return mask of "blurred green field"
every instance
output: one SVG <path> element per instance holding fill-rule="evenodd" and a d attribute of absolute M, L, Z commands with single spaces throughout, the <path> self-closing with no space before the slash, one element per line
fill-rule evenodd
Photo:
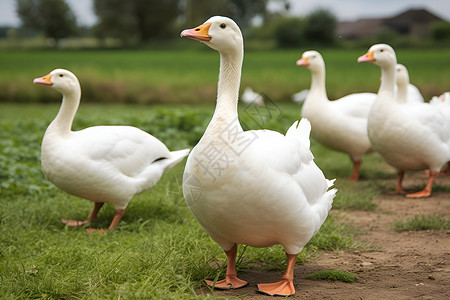
<path fill-rule="evenodd" d="M 133 103 L 213 103 L 215 98 L 219 59 L 218 54 L 205 47 L 194 50 L 190 49 L 185 51 L 103 51 L 0 51 L 0 102 L 59 102 L 59 95 L 46 88 L 33 86 L 32 79 L 46 74 L 55 68 L 61 67 L 73 71 L 81 80 L 84 102 Z M 251 86 L 255 91 L 263 92 L 275 101 L 287 101 L 296 92 L 309 87 L 310 81 L 309 71 L 294 64 L 306 49 L 299 50 L 249 51 L 245 54 L 242 78 L 242 87 Z M 357 64 L 356 59 L 368 50 L 317 49 L 323 54 L 327 69 L 327 88 L 330 99 L 335 99 L 349 93 L 369 91 L 376 92 L 379 85 L 380 72 L 379 68 L 369 64 Z M 401 49 L 397 51 L 398 61 L 408 67 L 412 84 L 418 86 L 426 100 L 450 89 L 448 81 L 450 77 L 450 52 L 445 50 L 405 50 Z"/>

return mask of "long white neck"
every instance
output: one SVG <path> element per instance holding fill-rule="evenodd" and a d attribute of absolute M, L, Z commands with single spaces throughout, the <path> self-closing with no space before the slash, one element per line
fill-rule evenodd
<path fill-rule="evenodd" d="M 63 93 L 63 97 L 61 106 L 59 111 L 56 117 L 51 123 L 47 129 L 61 135 L 69 134 L 71 132 L 72 124 L 80 102 L 81 92 L 79 85 L 76 88 L 69 92 Z"/>
<path fill-rule="evenodd" d="M 312 74 L 311 85 L 309 94 L 313 99 L 314 97 L 314 101 L 319 101 L 328 100 L 325 83 L 325 73 L 326 75 L 325 67 L 322 67 L 311 72 Z"/>
<path fill-rule="evenodd" d="M 402 82 L 397 84 L 398 89 L 397 90 L 397 102 L 400 103 L 406 103 L 407 101 L 408 92 L 407 94 L 408 83 Z"/>
<path fill-rule="evenodd" d="M 222 130 L 236 121 L 239 125 L 237 109 L 238 98 L 240 83 L 243 54 L 243 50 L 228 54 L 220 53 L 220 69 L 218 85 L 216 108 L 212 119 L 208 127 L 207 132 L 214 129 Z"/>
<path fill-rule="evenodd" d="M 395 63 L 382 65 L 381 67 L 382 73 L 381 80 L 381 84 L 378 93 L 379 98 L 381 98 L 389 101 L 393 101 L 394 99 L 395 92 L 396 74 L 396 62 L 393 62 Z"/>

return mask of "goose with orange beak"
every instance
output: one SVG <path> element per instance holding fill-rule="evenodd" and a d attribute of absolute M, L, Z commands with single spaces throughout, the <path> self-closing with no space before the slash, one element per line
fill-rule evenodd
<path fill-rule="evenodd" d="M 402 183 L 405 170 L 430 170 L 430 177 L 424 189 L 418 192 L 407 194 L 409 198 L 430 197 L 433 183 L 442 166 L 450 160 L 450 122 L 438 108 L 428 103 L 413 102 L 406 105 L 397 101 L 395 94 L 395 88 L 397 72 L 397 64 L 396 53 L 391 46 L 384 44 L 378 44 L 371 47 L 367 53 L 358 58 L 358 62 L 370 62 L 380 67 L 382 74 L 381 84 L 374 104 L 369 115 L 367 128 L 372 147 L 382 156 L 385 161 L 397 169 L 398 175 L 395 194 L 404 194 Z"/>
<path fill-rule="evenodd" d="M 133 196 L 153 187 L 158 181 L 165 171 L 177 164 L 189 153 L 189 149 L 177 151 L 170 151 L 161 141 L 149 134 L 135 127 L 127 126 L 96 126 L 77 131 L 72 131 L 72 123 L 80 102 L 81 88 L 78 79 L 72 72 L 62 69 L 55 69 L 48 75 L 34 79 L 34 83 L 49 86 L 63 94 L 62 104 L 57 115 L 48 127 L 43 138 L 41 150 L 41 163 L 43 172 L 49 181 L 65 192 L 94 202 L 94 208 L 86 220 L 74 220 L 62 219 L 62 222 L 70 226 L 82 226 L 92 222 L 105 202 L 111 202 L 115 209 L 115 215 L 108 229 L 112 230 L 116 227 L 124 214 L 127 206 Z M 106 232 L 103 230 L 87 229 L 88 232 Z"/>
<path fill-rule="evenodd" d="M 367 135 L 367 119 L 370 109 L 376 98 L 376 94 L 372 93 L 354 93 L 332 101 L 328 100 L 325 81 L 325 63 L 321 54 L 316 51 L 307 51 L 302 54 L 301 59 L 297 60 L 296 64 L 307 68 L 311 73 L 312 77 L 310 89 L 303 105 L 301 113 L 302 117 L 307 118 L 311 123 L 311 134 L 312 138 L 330 149 L 348 154 L 353 164 L 353 170 L 349 179 L 351 181 L 357 181 L 359 177 L 359 169 L 364 155 L 372 151 L 371 145 Z"/>
<path fill-rule="evenodd" d="M 285 135 L 269 130 L 256 130 L 244 131 L 239 122 L 237 107 L 243 56 L 243 39 L 240 29 L 234 21 L 228 18 L 216 16 L 209 19 L 202 26 L 182 31 L 181 36 L 201 41 L 220 53 L 220 68 L 216 106 L 214 114 L 202 138 L 189 155 L 183 177 L 183 191 L 187 205 L 202 227 L 225 251 L 227 258 L 227 270 L 225 279 L 217 281 L 205 281 L 209 286 L 221 289 L 239 288 L 246 286 L 247 282 L 238 278 L 235 263 L 238 243 L 255 247 L 268 247 L 280 243 L 285 249 L 288 263 L 286 271 L 280 282 L 258 284 L 258 291 L 264 294 L 286 296 L 294 294 L 294 267 L 298 254 L 309 240 L 315 235 L 328 215 L 336 190 L 329 190 L 333 183 L 326 178 L 314 162 L 309 139 L 310 125 L 307 119 L 298 120 L 290 127 Z M 215 152 L 218 156 L 210 156 Z"/>

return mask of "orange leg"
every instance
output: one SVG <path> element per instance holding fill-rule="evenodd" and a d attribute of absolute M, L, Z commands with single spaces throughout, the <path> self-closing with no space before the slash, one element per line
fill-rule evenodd
<path fill-rule="evenodd" d="M 258 292 L 268 295 L 273 296 L 287 296 L 295 294 L 295 289 L 293 284 L 294 274 L 294 268 L 295 264 L 298 254 L 287 254 L 287 268 L 285 273 L 283 276 L 281 281 L 275 283 L 263 284 L 257 284 Z"/>
<path fill-rule="evenodd" d="M 124 209 L 122 210 L 117 210 L 115 211 L 115 215 L 108 229 L 108 230 L 112 230 L 117 226 L 120 221 L 126 210 Z M 108 231 L 106 230 L 88 228 L 90 229 L 86 229 L 87 232 L 90 233 L 105 233 Z"/>
<path fill-rule="evenodd" d="M 402 183 L 404 175 L 404 171 L 402 170 L 397 173 L 397 182 L 395 191 L 389 192 L 389 194 L 405 194 L 405 192 L 402 187 Z"/>
<path fill-rule="evenodd" d="M 69 226 L 73 227 L 82 226 L 88 223 L 94 221 L 99 211 L 104 204 L 103 202 L 95 202 L 94 207 L 87 219 L 82 221 L 78 220 L 69 220 L 64 218 L 60 220 Z"/>
<path fill-rule="evenodd" d="M 353 182 L 358 180 L 359 176 L 359 170 L 361 162 L 360 160 L 358 161 L 353 161 L 352 159 L 353 165 L 354 163 L 354 167 L 352 173 L 352 174 L 349 179 L 349 181 L 353 181 Z"/>
<path fill-rule="evenodd" d="M 432 187 L 434 181 L 438 174 L 438 172 L 430 171 L 430 176 L 427 184 L 423 190 L 415 193 L 407 194 L 406 197 L 411 198 L 419 198 L 428 197 L 431 195 Z"/>
<path fill-rule="evenodd" d="M 237 245 L 235 244 L 229 251 L 225 251 L 227 258 L 227 270 L 226 274 L 225 279 L 215 282 L 209 280 L 205 280 L 205 282 L 208 286 L 213 287 L 217 289 L 236 289 L 244 287 L 248 285 L 248 282 L 238 279 L 235 267 L 235 262 L 237 251 Z"/>

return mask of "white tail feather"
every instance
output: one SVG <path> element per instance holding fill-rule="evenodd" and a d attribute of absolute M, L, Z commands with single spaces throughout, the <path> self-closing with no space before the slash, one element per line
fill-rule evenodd
<path fill-rule="evenodd" d="M 303 118 L 299 121 L 295 121 L 293 124 L 288 130 L 286 134 L 287 137 L 294 137 L 300 141 L 303 145 L 309 149 L 310 147 L 310 141 L 309 136 L 310 138 L 311 125 L 308 119 Z"/>

